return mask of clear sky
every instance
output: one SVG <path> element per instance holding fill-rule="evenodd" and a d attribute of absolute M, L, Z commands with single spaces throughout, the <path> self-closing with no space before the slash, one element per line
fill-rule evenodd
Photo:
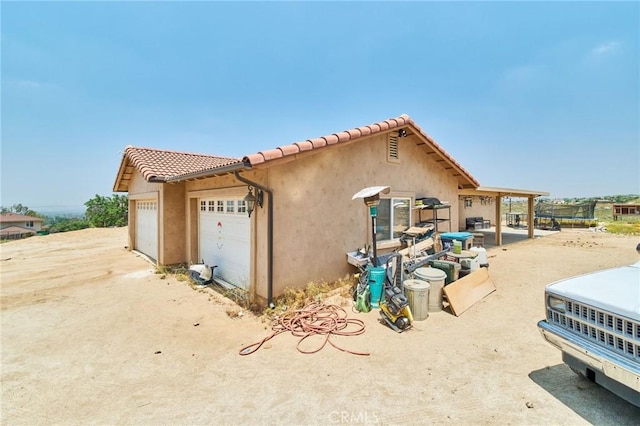
<path fill-rule="evenodd" d="M 483 185 L 547 191 L 555 198 L 640 193 L 640 4 L 636 2 L 91 2 L 1 2 L 2 162 L 1 202 L 4 207 L 19 203 L 34 209 L 79 208 L 96 194 L 110 196 L 124 148 L 128 145 L 240 157 L 254 152 L 408 114 Z"/>

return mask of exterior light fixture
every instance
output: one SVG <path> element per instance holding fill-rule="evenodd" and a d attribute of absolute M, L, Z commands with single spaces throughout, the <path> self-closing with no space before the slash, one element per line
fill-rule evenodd
<path fill-rule="evenodd" d="M 256 204 L 261 208 L 263 204 L 263 194 L 262 190 L 257 189 L 256 193 L 257 197 L 253 194 L 253 187 L 249 186 L 248 188 L 249 192 L 244 198 L 244 200 L 247 206 L 247 212 L 249 217 L 250 217 L 255 208 Z"/>
<path fill-rule="evenodd" d="M 405 129 L 402 129 L 398 130 L 398 137 L 407 137 L 407 133 Z"/>

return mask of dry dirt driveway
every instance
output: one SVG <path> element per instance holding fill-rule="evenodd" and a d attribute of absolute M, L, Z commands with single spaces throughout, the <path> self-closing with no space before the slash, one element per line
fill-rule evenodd
<path fill-rule="evenodd" d="M 126 228 L 85 230 L 1 244 L 1 420 L 6 425 L 93 424 L 424 424 L 640 424 L 640 410 L 593 384 L 574 375 L 563 363 L 559 352 L 543 341 L 535 325 L 544 315 L 543 294 L 545 284 L 570 275 L 636 262 L 638 237 L 621 237 L 585 231 L 565 231 L 551 236 L 490 249 L 490 274 L 498 289 L 457 318 L 446 311 L 432 314 L 407 333 L 397 334 L 379 323 L 377 312 L 349 315 L 366 321 L 367 331 L 361 336 L 335 338 L 335 343 L 352 350 L 370 352 L 370 356 L 354 356 L 328 346 L 312 356 L 296 351 L 297 338 L 283 333 L 251 356 L 238 356 L 239 349 L 268 335 L 271 327 L 249 314 L 234 320 L 226 314 L 231 302 L 212 292 L 195 290 L 171 277 L 162 278 L 145 260 L 125 250 Z"/>

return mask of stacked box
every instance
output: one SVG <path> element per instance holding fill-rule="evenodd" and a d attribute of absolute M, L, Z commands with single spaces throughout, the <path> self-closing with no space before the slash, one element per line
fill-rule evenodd
<path fill-rule="evenodd" d="M 445 286 L 455 281 L 459 278 L 459 274 L 461 269 L 461 265 L 457 262 L 444 260 L 432 260 L 428 262 L 428 265 L 434 268 L 439 269 L 445 272 L 447 276 L 445 282 Z"/>
<path fill-rule="evenodd" d="M 473 240 L 472 245 L 475 247 L 484 247 L 484 234 L 480 233 L 473 233 Z"/>

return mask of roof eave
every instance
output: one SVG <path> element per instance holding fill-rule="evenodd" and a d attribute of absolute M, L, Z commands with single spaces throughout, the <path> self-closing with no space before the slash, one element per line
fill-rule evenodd
<path fill-rule="evenodd" d="M 122 182 L 122 177 L 129 161 L 129 160 L 124 152 L 122 158 L 119 168 L 117 176 L 113 186 L 113 192 L 128 192 L 128 185 L 124 185 Z"/>
<path fill-rule="evenodd" d="M 455 171 L 456 178 L 458 179 L 458 184 L 459 188 L 476 188 L 479 186 L 479 182 L 465 169 L 459 164 L 434 140 L 418 125 L 410 118 L 407 126 L 411 128 L 416 136 L 422 140 L 424 144 L 428 146 L 439 159 L 441 161 L 446 164 L 445 169 L 449 168 Z"/>
<path fill-rule="evenodd" d="M 480 186 L 474 189 L 470 188 L 463 189 L 459 191 L 459 195 L 474 195 L 495 196 L 499 196 L 503 197 L 507 196 L 516 197 L 539 197 L 548 196 L 551 194 L 545 191 L 531 190 L 510 188 L 490 187 Z"/>
<path fill-rule="evenodd" d="M 235 172 L 236 171 L 246 170 L 251 169 L 250 165 L 244 162 L 240 162 L 223 166 L 182 175 L 178 176 L 170 177 L 163 180 L 163 183 L 176 183 L 185 181 L 189 180 L 202 179 Z"/>

